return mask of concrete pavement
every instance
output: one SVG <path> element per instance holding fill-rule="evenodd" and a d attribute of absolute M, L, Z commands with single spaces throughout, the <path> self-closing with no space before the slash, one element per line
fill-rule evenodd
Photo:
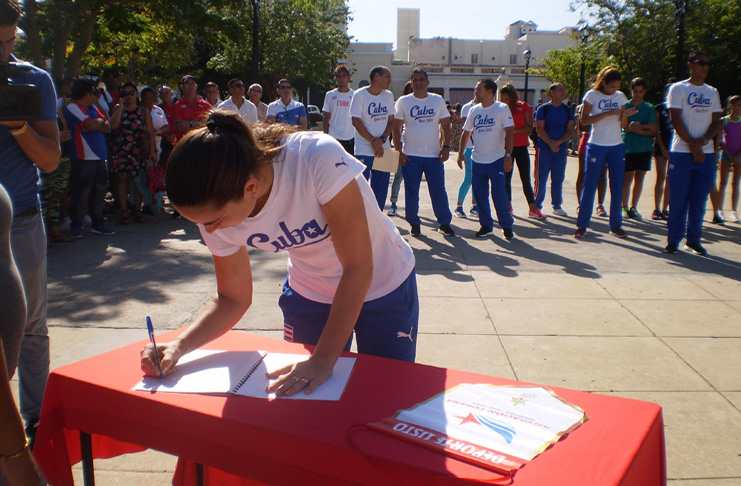
<path fill-rule="evenodd" d="M 469 219 L 452 221 L 459 236 L 449 239 L 437 233 L 428 193 L 421 191 L 422 237 L 412 238 L 402 216 L 393 219 L 415 251 L 421 307 L 418 362 L 542 384 L 616 395 L 659 403 L 664 409 L 669 479 L 672 486 L 728 486 L 741 484 L 741 251 L 741 224 L 710 225 L 711 211 L 706 212 L 704 242 L 710 256 L 700 257 L 684 251 L 669 256 L 662 251 L 666 243 L 665 222 L 626 220 L 627 239 L 620 240 L 608 235 L 607 219 L 595 217 L 586 239 L 574 240 L 576 204 L 575 184 L 577 160 L 570 157 L 564 190 L 566 217 L 551 216 L 544 222 L 529 219 L 517 176 L 513 178 L 514 240 L 506 243 L 497 228 L 486 240 L 473 237 L 479 222 Z M 210 255 L 193 224 L 163 215 L 158 223 L 120 225 L 115 215 L 108 222 L 118 233 L 110 237 L 86 234 L 85 239 L 49 248 L 49 318 L 53 369 L 146 338 L 144 316 L 150 314 L 159 331 L 186 326 L 215 291 Z M 252 252 L 255 286 L 254 304 L 237 327 L 281 339 L 282 317 L 276 303 L 285 274 L 286 256 Z M 169 484 L 176 459 L 166 454 L 150 451 L 96 462 L 97 484 Z M 462 175 L 452 156 L 445 168 L 449 199 L 453 209 Z M 654 171 L 648 175 L 639 211 L 647 217 L 652 211 Z M 399 212 L 403 217 L 403 188 Z M 79 465 L 75 475 L 81 485 Z"/>

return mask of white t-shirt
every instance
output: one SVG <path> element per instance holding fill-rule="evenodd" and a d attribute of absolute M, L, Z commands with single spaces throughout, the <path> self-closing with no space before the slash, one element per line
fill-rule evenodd
<path fill-rule="evenodd" d="M 472 132 L 472 137 L 477 138 L 471 157 L 474 162 L 482 164 L 490 164 L 504 157 L 506 150 L 505 138 L 506 134 L 505 128 L 515 126 L 509 106 L 496 100 L 491 106 L 485 108 L 480 104 L 475 105 L 470 109 L 462 130 Z"/>
<path fill-rule="evenodd" d="M 351 89 L 344 93 L 340 92 L 337 88 L 326 93 L 323 106 L 322 111 L 331 115 L 328 133 L 336 139 L 345 141 L 353 139 L 355 135 L 355 131 L 350 114 L 350 105 L 355 91 Z"/>
<path fill-rule="evenodd" d="M 667 97 L 667 104 L 669 109 L 678 109 L 682 111 L 681 119 L 690 135 L 694 138 L 700 138 L 704 136 L 712 122 L 713 113 L 722 112 L 718 90 L 706 84 L 700 86 L 692 85 L 688 79 L 674 84 L 670 87 Z M 679 137 L 675 131 L 670 151 L 687 153 L 691 152 L 687 143 Z M 713 153 L 714 149 L 712 139 L 702 148 L 705 154 Z"/>
<path fill-rule="evenodd" d="M 441 147 L 439 121 L 451 116 L 442 97 L 434 93 L 427 93 L 427 97 L 420 99 L 411 94 L 400 97 L 396 102 L 395 111 L 395 119 L 404 121 L 404 131 L 402 135 L 403 151 L 405 155 L 423 157 L 439 157 Z"/>
<path fill-rule="evenodd" d="M 400 235 L 392 221 L 379 210 L 374 194 L 362 175 L 365 166 L 347 153 L 334 138 L 319 132 L 300 132 L 286 136 L 281 154 L 273 163 L 274 179 L 271 193 L 264 207 L 256 216 L 247 218 L 237 226 L 217 230 L 210 234 L 199 225 L 204 240 L 213 255 L 225 256 L 235 253 L 242 245 L 271 252 L 288 251 L 288 283 L 300 295 L 315 302 L 332 303 L 342 272 L 342 267 L 335 252 L 327 222 L 322 211 L 322 205 L 330 201 L 351 181 L 356 180 L 363 197 L 373 253 L 373 279 L 364 301 L 373 300 L 388 294 L 401 285 L 411 272 L 415 264 L 412 250 Z"/>
<path fill-rule="evenodd" d="M 370 134 L 374 137 L 378 137 L 382 136 L 387 126 L 389 117 L 392 117 L 394 112 L 394 100 L 393 95 L 390 91 L 386 90 L 374 96 L 365 87 L 358 90 L 354 93 L 350 107 L 350 116 L 353 118 L 359 118 Z M 375 153 L 370 142 L 364 138 L 355 130 L 355 141 L 354 154 L 360 156 L 374 156 Z M 389 150 L 392 148 L 388 139 L 383 146 L 384 150 Z"/>
<path fill-rule="evenodd" d="M 241 107 L 237 107 L 232 98 L 230 97 L 218 105 L 218 109 L 224 109 L 237 112 L 244 121 L 250 126 L 256 124 L 258 120 L 257 110 L 254 104 L 243 98 L 243 102 Z"/>
<path fill-rule="evenodd" d="M 613 115 L 602 119 L 597 122 L 592 124 L 592 129 L 588 143 L 603 146 L 613 146 L 623 144 L 622 135 L 622 131 L 620 123 L 622 117 Z M 590 90 L 585 96 L 583 101 L 591 105 L 591 110 L 589 114 L 592 116 L 624 107 L 628 101 L 627 97 L 619 89 L 609 96 L 597 90 Z"/>
<path fill-rule="evenodd" d="M 461 117 L 465 120 L 470 112 L 471 108 L 477 104 L 473 99 L 467 103 L 461 108 Z M 468 143 L 465 147 L 460 147 L 460 150 L 464 150 L 470 147 L 473 148 L 473 139 L 471 136 Z"/>
<path fill-rule="evenodd" d="M 161 151 L 161 140 L 162 136 L 157 134 L 163 127 L 168 125 L 168 121 L 165 114 L 164 110 L 160 107 L 154 104 L 151 109 L 151 115 L 153 124 L 153 128 L 155 132 L 155 138 L 156 152 L 159 159 Z"/>

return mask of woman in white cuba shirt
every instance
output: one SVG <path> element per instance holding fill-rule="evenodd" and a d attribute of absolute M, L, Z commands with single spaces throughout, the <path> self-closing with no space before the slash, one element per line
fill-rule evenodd
<path fill-rule="evenodd" d="M 319 132 L 292 133 L 296 130 L 281 124 L 257 127 L 261 140 L 256 141 L 249 127 L 234 113 L 215 110 L 204 128 L 192 131 L 175 148 L 168 161 L 168 198 L 184 217 L 197 223 L 214 259 L 218 293 L 184 333 L 174 341 L 158 345 L 163 373 L 168 373 L 182 355 L 209 342 L 232 328 L 252 304 L 252 273 L 247 247 L 273 252 L 288 251 L 288 276 L 279 303 L 284 313 L 285 340 L 317 345 L 310 359 L 275 372 L 272 377 L 278 378 L 269 391 L 289 395 L 305 390 L 308 394 L 328 379 L 341 352 L 348 349 L 354 330 L 359 352 L 411 361 L 415 358 L 418 306 L 413 253 L 393 224 L 379 209 L 369 185 L 362 179 L 363 164 L 345 152 L 334 138 Z M 151 376 L 158 373 L 151 344 L 142 351 L 142 370 Z"/>
<path fill-rule="evenodd" d="M 610 195 L 611 199 L 609 217 L 610 234 L 619 238 L 624 238 L 628 235 L 622 228 L 622 190 L 625 173 L 625 150 L 622 137 L 622 127 L 627 126 L 628 118 L 637 112 L 635 108 L 625 109 L 628 99 L 620 90 L 621 76 L 617 69 L 608 66 L 601 70 L 593 87 L 584 97 L 580 120 L 581 126 L 592 125 L 585 161 L 585 178 L 580 201 L 580 207 L 577 222 L 576 238 L 584 238 L 590 223 L 593 205 L 599 179 L 603 166 L 607 164 L 609 173 Z"/>

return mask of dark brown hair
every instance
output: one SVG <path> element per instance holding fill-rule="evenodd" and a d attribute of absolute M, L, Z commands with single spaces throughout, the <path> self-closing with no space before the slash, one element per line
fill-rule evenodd
<path fill-rule="evenodd" d="M 615 68 L 611 66 L 607 66 L 600 71 L 597 76 L 596 82 L 592 89 L 598 91 L 602 91 L 605 85 L 615 81 L 619 81 L 622 79 L 619 71 Z"/>

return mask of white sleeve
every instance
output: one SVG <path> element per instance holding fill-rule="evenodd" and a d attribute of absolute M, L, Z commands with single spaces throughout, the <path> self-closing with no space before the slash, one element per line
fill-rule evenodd
<path fill-rule="evenodd" d="M 277 104 L 271 103 L 268 106 L 267 115 L 268 117 L 272 116 L 276 116 L 278 112 L 278 108 Z"/>
<path fill-rule="evenodd" d="M 350 112 L 351 118 L 362 118 L 362 107 L 363 99 L 362 101 L 363 96 L 360 95 L 360 90 L 356 91 L 352 98 L 350 105 Z"/>
<path fill-rule="evenodd" d="M 446 104 L 443 98 L 441 97 L 439 98 L 440 114 L 440 119 L 450 118 L 450 113 Z"/>
<path fill-rule="evenodd" d="M 403 97 L 396 101 L 394 118 L 400 120 L 404 121 L 404 104 Z"/>
<path fill-rule="evenodd" d="M 245 99 L 245 103 L 247 103 L 250 108 L 248 118 L 249 118 L 248 123 L 250 126 L 254 125 L 258 123 L 258 116 L 257 109 L 250 101 L 246 100 Z"/>
<path fill-rule="evenodd" d="M 219 234 L 219 230 L 209 233 L 205 229 L 203 225 L 197 224 L 204 242 L 213 255 L 223 257 L 231 255 L 237 252 L 241 246 L 224 241 Z"/>
<path fill-rule="evenodd" d="M 324 205 L 332 199 L 349 183 L 362 173 L 365 166 L 347 153 L 341 145 L 334 138 L 327 135 L 317 136 L 315 144 L 306 151 L 307 162 L 310 166 L 314 186 L 319 204 Z"/>
<path fill-rule="evenodd" d="M 331 105 L 329 97 L 331 91 L 330 91 L 325 94 L 322 110 L 322 112 L 331 114 L 332 110 L 331 109 Z"/>
<path fill-rule="evenodd" d="M 683 94 L 680 86 L 673 84 L 670 88 L 666 98 L 667 104 L 667 108 L 672 109 L 682 109 L 682 104 Z"/>

